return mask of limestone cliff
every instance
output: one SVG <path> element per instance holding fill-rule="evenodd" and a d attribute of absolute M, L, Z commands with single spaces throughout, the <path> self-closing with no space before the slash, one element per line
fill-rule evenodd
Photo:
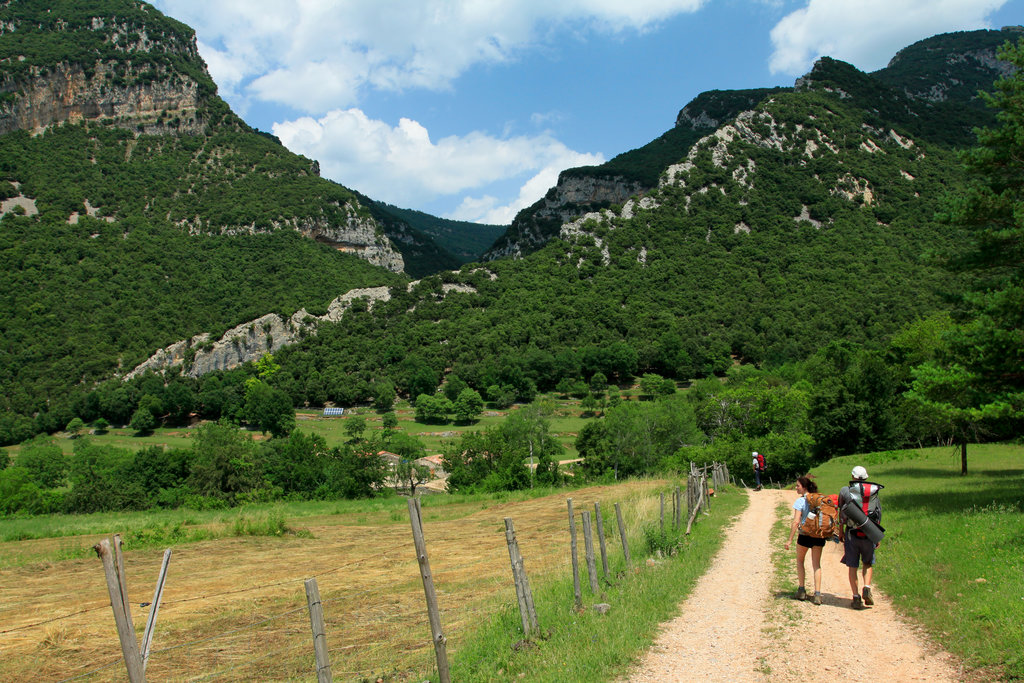
<path fill-rule="evenodd" d="M 303 308 L 287 319 L 272 313 L 230 329 L 217 340 L 212 340 L 210 334 L 205 333 L 177 342 L 159 350 L 124 376 L 125 381 L 149 371 L 161 373 L 172 367 L 181 367 L 184 375 L 195 378 L 214 371 L 232 369 L 301 340 L 306 336 L 315 335 L 321 323 L 342 321 L 344 313 L 358 301 L 363 301 L 368 309 L 372 309 L 375 303 L 390 301 L 392 291 L 387 287 L 353 289 L 334 299 L 323 316 L 312 316 Z M 476 293 L 476 289 L 470 285 L 455 283 L 443 283 L 437 296 L 442 298 L 450 292 Z M 407 284 L 407 291 L 413 291 L 420 282 L 414 281 Z M 497 276 L 488 273 L 492 280 Z"/>
<path fill-rule="evenodd" d="M 54 10 L 28 2 L 0 7 L 0 33 L 5 45 L 0 62 L 0 135 L 19 129 L 37 133 L 54 124 L 92 120 L 148 134 L 201 133 L 206 125 L 202 112 L 204 101 L 216 91 L 198 51 L 194 32 L 140 3 L 118 7 L 118 3 L 82 3 L 77 12 Z"/>
<path fill-rule="evenodd" d="M 520 257 L 539 248 L 558 232 L 561 225 L 586 212 L 621 203 L 633 195 L 641 192 L 646 188 L 639 182 L 621 176 L 576 175 L 567 170 L 561 174 L 557 185 L 549 190 L 544 198 L 518 214 L 506 234 L 501 238 L 484 254 L 483 259 L 488 260 L 505 257 Z"/>

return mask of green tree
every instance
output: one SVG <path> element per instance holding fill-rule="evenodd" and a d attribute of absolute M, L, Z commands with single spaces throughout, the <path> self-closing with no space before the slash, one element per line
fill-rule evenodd
<path fill-rule="evenodd" d="M 950 261 L 951 268 L 976 274 L 978 284 L 964 296 L 969 316 L 946 333 L 946 347 L 935 361 L 916 367 L 912 389 L 907 395 L 933 423 L 946 423 L 946 432 L 961 444 L 961 474 L 967 474 L 967 440 L 982 433 L 1009 435 L 1019 430 L 1024 418 L 1024 217 L 1024 39 L 1013 45 L 1008 44 L 999 51 L 999 57 L 1014 67 L 1013 73 L 995 82 L 995 92 L 985 98 L 997 110 L 998 125 L 977 130 L 978 146 L 961 155 L 972 182 L 966 192 L 951 198 L 947 221 L 967 227 L 975 240 L 969 252 Z"/>
<path fill-rule="evenodd" d="M 256 448 L 252 437 L 226 421 L 201 425 L 195 434 L 189 484 L 201 495 L 224 499 L 232 503 L 239 495 L 252 490 L 260 484 L 261 474 L 257 469 Z"/>
<path fill-rule="evenodd" d="M 247 383 L 245 393 L 244 416 L 247 423 L 265 433 L 270 432 L 273 436 L 280 437 L 285 436 L 294 428 L 295 422 L 294 408 L 287 393 L 268 384 L 261 380 L 251 378 Z"/>
<path fill-rule="evenodd" d="M 420 394 L 417 398 L 415 404 L 415 419 L 419 422 L 427 424 L 434 423 L 443 423 L 448 421 L 448 414 L 452 412 L 453 407 L 450 401 L 442 395 L 438 396 L 424 394 Z"/>
<path fill-rule="evenodd" d="M 24 468 L 29 474 L 31 480 L 41 488 L 53 488 L 63 485 L 68 469 L 68 461 L 59 445 L 50 438 L 40 435 L 31 440 L 23 443 L 14 459 L 14 466 Z"/>
<path fill-rule="evenodd" d="M 471 422 L 483 411 L 484 403 L 482 398 L 478 392 L 472 388 L 466 387 L 459 394 L 453 405 L 453 410 L 457 421 L 464 423 Z"/>
<path fill-rule="evenodd" d="M 80 436 L 82 431 L 85 429 L 85 423 L 81 418 L 75 417 L 66 426 L 65 430 L 70 436 L 70 438 L 76 438 Z"/>
<path fill-rule="evenodd" d="M 131 420 L 129 425 L 131 429 L 140 434 L 152 431 L 158 423 L 156 418 L 151 410 L 147 406 L 140 405 L 132 415 Z"/>
<path fill-rule="evenodd" d="M 373 383 L 372 387 L 373 405 L 375 409 L 383 411 L 389 411 L 393 406 L 396 396 L 396 390 L 394 384 L 391 380 L 385 379 Z"/>
<path fill-rule="evenodd" d="M 366 418 L 362 416 L 353 415 L 346 418 L 345 423 L 344 430 L 350 441 L 354 442 L 362 440 L 362 434 L 366 431 L 367 425 Z"/>

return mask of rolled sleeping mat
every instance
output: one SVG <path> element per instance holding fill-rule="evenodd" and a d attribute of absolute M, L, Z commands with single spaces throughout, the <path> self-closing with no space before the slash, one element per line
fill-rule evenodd
<path fill-rule="evenodd" d="M 870 520 L 864 513 L 862 509 L 853 501 L 848 501 L 842 506 L 842 511 L 846 517 L 853 525 L 857 529 L 863 532 L 873 543 L 878 544 L 884 537 L 884 528 Z"/>

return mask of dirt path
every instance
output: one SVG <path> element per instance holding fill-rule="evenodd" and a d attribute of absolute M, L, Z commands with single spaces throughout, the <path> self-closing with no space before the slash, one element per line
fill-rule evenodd
<path fill-rule="evenodd" d="M 927 642 L 914 627 L 899 618 L 886 596 L 875 589 L 875 606 L 861 611 L 851 610 L 847 568 L 840 563 L 841 546 L 828 544 L 822 556 L 822 606 L 793 600 L 791 593 L 779 591 L 771 555 L 777 550 L 771 539 L 771 528 L 781 513 L 787 517 L 796 492 L 766 490 L 750 494 L 750 504 L 733 527 L 708 573 L 699 582 L 689 599 L 680 605 L 681 615 L 663 625 L 661 634 L 628 679 L 632 683 L 679 681 L 783 681 L 804 682 L 813 675 L 825 675 L 828 680 L 862 680 L 869 670 L 871 678 L 886 681 L 963 681 L 965 676 L 953 657 Z M 824 641 L 830 638 L 832 657 L 808 653 L 827 652 L 827 646 L 810 644 L 814 640 Z M 795 578 L 794 561 L 790 560 L 785 569 Z M 884 553 L 879 559 L 878 572 L 885 572 Z M 807 557 L 808 579 L 810 584 L 810 561 Z"/>

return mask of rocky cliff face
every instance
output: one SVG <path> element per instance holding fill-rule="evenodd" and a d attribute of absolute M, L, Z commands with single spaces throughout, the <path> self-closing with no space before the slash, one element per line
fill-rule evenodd
<path fill-rule="evenodd" d="M 8 56 L 0 61 L 0 135 L 18 129 L 39 132 L 52 125 L 93 119 L 147 134 L 202 133 L 206 125 L 200 113 L 203 102 L 202 90 L 211 96 L 215 89 L 198 52 L 194 33 L 182 25 L 173 23 L 141 3 L 131 6 L 89 3 L 65 12 L 27 3 L 4 3 L 0 20 L 0 38 L 6 37 Z"/>
<path fill-rule="evenodd" d="M 87 74 L 81 65 L 64 62 L 48 70 L 34 69 L 31 79 L 19 84 L 10 78 L 0 85 L 0 92 L 12 93 L 0 107 L 0 135 L 21 129 L 37 133 L 52 125 L 67 122 L 98 121 L 148 134 L 199 134 L 205 131 L 206 125 L 199 111 L 198 83 L 188 78 L 164 78 L 145 83 L 118 85 L 114 64 L 99 62 L 94 65 L 92 75 Z M 134 70 L 136 76 L 143 72 Z"/>
<path fill-rule="evenodd" d="M 575 175 L 566 171 L 560 177 L 557 185 L 549 191 L 544 198 L 516 216 L 508 232 L 483 255 L 483 261 L 506 257 L 520 257 L 539 248 L 550 239 L 558 234 L 561 225 L 592 209 L 598 209 L 622 202 L 646 189 L 643 184 L 620 176 Z"/>
<path fill-rule="evenodd" d="M 334 299 L 323 316 L 312 316 L 303 308 L 287 319 L 272 313 L 230 329 L 217 340 L 212 340 L 210 334 L 205 333 L 177 342 L 159 350 L 123 377 L 125 381 L 150 371 L 161 373 L 172 367 L 181 367 L 184 375 L 195 378 L 214 371 L 233 369 L 300 340 L 306 336 L 315 335 L 321 323 L 335 323 L 341 321 L 345 312 L 358 301 L 363 301 L 370 310 L 375 303 L 390 301 L 391 293 L 388 287 L 353 289 Z M 438 296 L 442 298 L 452 291 L 473 294 L 477 290 L 468 284 L 444 283 Z M 407 291 L 412 291 L 420 281 L 407 284 Z"/>

